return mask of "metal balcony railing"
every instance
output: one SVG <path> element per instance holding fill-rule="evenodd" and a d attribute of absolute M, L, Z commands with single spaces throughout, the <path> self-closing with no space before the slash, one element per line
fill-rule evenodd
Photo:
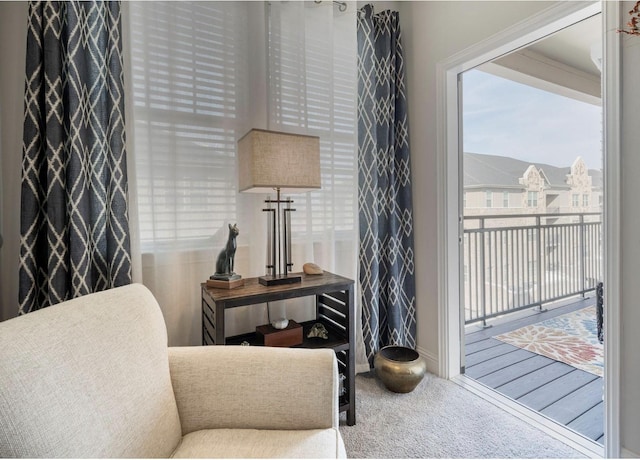
<path fill-rule="evenodd" d="M 601 279 L 602 261 L 601 242 L 602 228 L 601 213 L 564 213 L 544 214 L 464 216 L 464 243 L 463 247 L 465 324 L 480 322 L 486 323 L 487 319 L 528 308 L 539 307 L 543 304 L 595 290 L 597 281 Z"/>

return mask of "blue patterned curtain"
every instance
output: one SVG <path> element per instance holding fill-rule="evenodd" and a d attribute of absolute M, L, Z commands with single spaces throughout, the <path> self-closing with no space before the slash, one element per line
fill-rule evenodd
<path fill-rule="evenodd" d="M 27 45 L 22 186 L 21 193 L 21 257 L 19 279 L 19 313 L 24 314 L 68 299 L 132 282 L 127 206 L 127 176 L 126 172 L 120 3 L 116 2 L 30 2 Z"/>
<path fill-rule="evenodd" d="M 358 37 L 358 142 L 360 249 L 360 279 L 362 295 L 362 308 L 363 334 L 368 358 L 371 366 L 376 352 L 385 345 L 400 345 L 416 348 L 416 324 L 412 201 L 410 160 L 404 64 L 398 13 L 390 11 L 374 14 L 373 5 L 366 5 L 359 12 L 357 32 Z"/>

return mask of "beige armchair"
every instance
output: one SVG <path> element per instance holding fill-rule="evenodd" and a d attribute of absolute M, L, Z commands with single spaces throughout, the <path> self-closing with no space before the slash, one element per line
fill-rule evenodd
<path fill-rule="evenodd" d="M 221 346 L 168 348 L 165 324 L 157 302 L 143 285 L 131 285 L 86 296 L 0 323 L 0 457 L 301 457 L 324 458 L 346 457 L 344 445 L 338 429 L 338 381 L 335 354 L 330 350 L 316 350 Z"/>

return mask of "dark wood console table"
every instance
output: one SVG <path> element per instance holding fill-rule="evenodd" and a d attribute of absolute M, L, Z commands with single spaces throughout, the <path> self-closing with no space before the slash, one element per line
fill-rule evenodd
<path fill-rule="evenodd" d="M 340 395 L 339 405 L 341 413 L 346 411 L 348 425 L 355 425 L 355 327 L 354 280 L 327 272 L 321 275 L 307 275 L 303 273 L 296 274 L 302 276 L 302 283 L 276 286 L 264 286 L 258 283 L 258 278 L 246 278 L 244 286 L 234 289 L 220 289 L 207 287 L 205 282 L 202 286 L 202 345 L 239 344 L 246 341 L 253 345 L 260 345 L 255 332 L 231 337 L 225 337 L 225 309 L 308 296 L 316 296 L 316 319 L 302 323 L 304 342 L 296 347 L 311 348 L 332 348 L 337 356 L 339 373 L 344 376 L 344 394 Z M 307 338 L 307 334 L 315 322 L 321 322 L 329 332 L 329 339 Z"/>

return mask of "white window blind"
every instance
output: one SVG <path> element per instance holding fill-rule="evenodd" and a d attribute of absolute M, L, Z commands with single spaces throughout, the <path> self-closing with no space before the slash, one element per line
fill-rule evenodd
<path fill-rule="evenodd" d="M 355 240 L 357 201 L 357 175 L 356 154 L 357 150 L 356 117 L 357 78 L 355 62 L 357 58 L 355 5 L 350 5 L 346 12 L 341 12 L 330 2 L 270 2 L 268 14 L 269 129 L 320 136 L 321 146 L 322 189 L 305 195 L 292 196 L 297 210 L 292 217 L 293 237 L 300 238 L 312 231 L 318 239 L 320 234 L 329 232 L 337 239 Z"/>
<path fill-rule="evenodd" d="M 214 231 L 224 225 L 226 221 L 238 218 L 237 193 L 235 161 L 236 141 L 243 133 L 239 131 L 247 105 L 245 98 L 247 81 L 247 22 L 243 2 L 130 2 L 130 17 L 134 128 L 134 138 L 141 247 L 143 252 L 169 249 L 206 247 Z"/>

